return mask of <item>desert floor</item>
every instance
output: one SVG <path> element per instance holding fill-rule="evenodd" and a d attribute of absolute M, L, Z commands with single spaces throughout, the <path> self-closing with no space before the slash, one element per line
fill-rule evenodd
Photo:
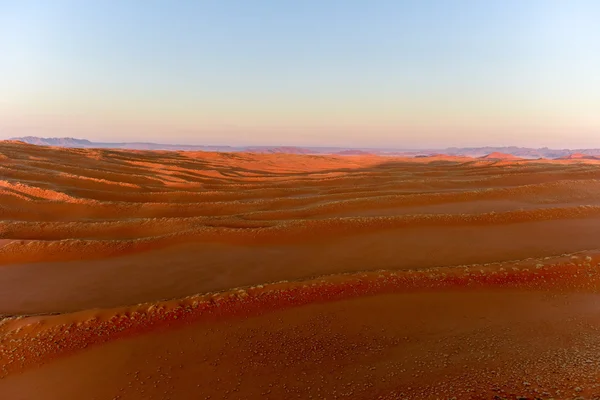
<path fill-rule="evenodd" d="M 372 399 L 569 398 L 600 398 L 600 180 L 600 162 L 587 160 L 478 159 L 440 156 L 414 159 L 390 157 L 63 149 L 0 141 L 0 316 L 0 399 L 234 399 L 257 398 Z"/>

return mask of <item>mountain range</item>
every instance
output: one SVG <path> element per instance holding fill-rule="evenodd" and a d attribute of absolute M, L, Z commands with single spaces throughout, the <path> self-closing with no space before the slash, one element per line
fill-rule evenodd
<path fill-rule="evenodd" d="M 371 155 L 387 155 L 421 157 L 433 156 L 443 154 L 453 156 L 481 157 L 502 159 L 515 157 L 527 159 L 545 158 L 550 159 L 600 159 L 600 149 L 559 149 L 518 147 L 514 146 L 498 147 L 487 146 L 483 147 L 453 147 L 442 149 L 400 149 L 333 147 L 306 147 L 284 146 L 232 146 L 218 145 L 214 146 L 202 145 L 161 144 L 145 142 L 93 142 L 85 139 L 69 138 L 46 138 L 30 136 L 9 139 L 30 144 L 45 146 L 54 146 L 70 148 L 95 148 L 145 150 L 171 150 L 194 151 L 239 152 L 305 154 Z"/>

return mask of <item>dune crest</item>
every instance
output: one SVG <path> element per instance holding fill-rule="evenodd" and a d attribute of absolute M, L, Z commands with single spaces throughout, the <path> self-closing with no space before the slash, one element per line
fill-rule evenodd
<path fill-rule="evenodd" d="M 359 315 L 363 314 L 360 304 L 379 303 L 380 309 L 404 303 L 402 297 L 390 303 L 389 296 L 414 296 L 413 301 L 431 305 L 444 298 L 447 305 L 483 296 L 479 302 L 509 295 L 533 306 L 542 298 L 527 293 L 561 293 L 575 305 L 576 318 L 587 318 L 585 302 L 589 293 L 596 293 L 600 287 L 600 253 L 594 252 L 543 260 L 533 259 L 493 265 L 476 265 L 415 271 L 380 271 L 330 276 L 307 281 L 277 283 L 189 297 L 182 299 L 109 310 L 92 310 L 56 316 L 36 316 L 6 320 L 0 326 L 0 386 L 9 392 L 18 387 L 20 377 L 46 370 L 46 374 L 53 374 L 54 365 L 68 364 L 70 360 L 87 359 L 84 369 L 94 369 L 94 360 L 99 354 L 94 348 L 105 347 L 109 355 L 127 341 L 127 346 L 143 346 L 147 340 L 167 340 L 163 336 L 195 331 L 215 332 L 231 336 L 236 326 L 273 337 L 269 345 L 246 336 L 246 347 L 273 352 L 273 358 L 269 363 L 251 368 L 248 377 L 260 371 L 259 378 L 250 385 L 241 373 L 249 368 L 234 362 L 229 368 L 241 368 L 238 382 L 247 396 L 258 397 L 259 391 L 264 397 L 267 385 L 278 390 L 286 389 L 269 383 L 273 368 L 293 369 L 293 365 L 303 365 L 305 358 L 298 358 L 297 364 L 283 364 L 277 355 L 297 357 L 300 347 L 287 354 L 281 346 L 293 346 L 294 341 L 301 340 L 307 332 L 286 333 L 284 337 L 266 328 L 277 320 L 308 312 L 311 330 L 326 310 L 344 315 L 340 305 L 351 301 Z M 466 383 L 446 381 L 431 386 L 429 377 L 440 367 L 431 364 L 429 372 L 420 370 L 420 365 L 434 362 L 421 350 L 414 349 L 410 354 L 400 353 L 376 368 L 373 359 L 356 360 L 356 371 L 382 369 L 387 379 L 379 375 L 374 379 L 386 399 L 402 394 L 408 398 L 423 398 L 438 394 L 492 393 L 499 390 L 505 393 L 532 393 L 539 390 L 573 390 L 570 386 L 538 375 L 533 387 L 524 387 L 506 381 L 506 372 L 490 375 L 476 345 L 484 337 L 472 336 L 466 339 L 476 347 L 472 352 L 465 349 L 462 361 L 446 359 L 443 373 L 454 375 L 466 371 L 481 378 L 474 380 L 468 377 Z M 356 351 L 356 345 L 364 346 L 356 332 L 335 333 L 338 356 Z M 156 380 L 153 388 L 120 387 L 118 383 L 107 384 L 101 391 L 126 392 L 133 398 L 160 393 Z M 227 344 L 228 350 L 213 355 L 207 347 L 204 361 L 219 363 L 242 349 Z M 214 393 L 208 386 L 190 386 L 193 380 L 171 388 L 176 392 Z M 377 339 L 378 347 L 400 347 L 409 337 L 383 337 Z M 361 392 L 361 382 L 349 379 L 347 387 L 361 394 L 358 398 L 369 398 L 372 391 Z M 487 340 L 497 347 L 515 339 L 508 336 L 493 334 Z M 593 382 L 589 374 L 580 374 L 574 381 L 589 391 Z M 330 385 L 324 381 L 316 384 L 326 394 L 336 393 Z M 133 363 L 126 375 L 143 368 L 144 358 Z M 424 374 L 423 380 L 402 378 L 407 367 L 412 377 Z M 194 340 L 197 334 L 187 338 L 190 347 L 203 346 Z M 558 356 L 544 360 L 549 365 L 564 361 Z M 313 393 L 309 384 L 298 388 L 299 393 Z M 513 319 L 529 313 L 513 311 L 506 315 Z M 585 357 L 598 358 L 586 350 L 593 344 L 587 339 Z M 378 320 L 384 331 L 397 328 Z M 158 372 L 173 365 L 159 363 L 155 366 Z M 171 363 L 188 362 L 182 349 L 179 362 L 171 359 Z M 310 354 L 317 357 L 324 349 L 314 348 Z M 366 318 L 362 325 L 374 328 L 373 322 Z M 453 340 L 462 340 L 460 334 L 456 339 L 449 337 L 446 344 L 452 346 Z M 383 355 L 370 347 L 367 353 Z M 62 390 L 50 392 L 58 399 Z M 512 329 L 520 335 L 524 334 L 518 326 Z M 180 374 L 172 370 L 168 375 L 172 378 Z M 221 398 L 224 389 L 217 389 L 216 395 Z M 410 356 L 420 360 L 412 366 Z M 521 357 L 529 357 L 528 352 L 523 350 Z M 467 328 L 474 322 L 463 321 Z M 388 379 L 400 371 L 398 378 Z M 289 308 L 300 308 L 290 314 Z M 420 314 L 426 315 L 430 312 L 425 309 Z M 530 371 L 522 376 L 528 380 Z M 427 329 L 436 329 L 434 324 Z"/>
<path fill-rule="evenodd" d="M 245 288 L 237 288 L 222 292 L 193 295 L 185 298 L 112 309 L 93 309 L 70 314 L 6 318 L 0 326 L 1 339 L 0 344 L 12 341 L 33 341 L 27 345 L 21 346 L 20 350 L 32 353 L 25 357 L 5 352 L 1 354 L 0 361 L 4 362 L 0 367 L 5 372 L 18 366 L 13 361 L 19 357 L 23 362 L 22 367 L 39 362 L 47 357 L 84 349 L 91 345 L 156 329 L 163 325 L 196 322 L 200 319 L 211 320 L 252 315 L 319 302 L 328 302 L 357 297 L 378 295 L 384 293 L 457 289 L 501 288 L 505 289 L 558 290 L 572 292 L 594 292 L 600 289 L 600 252 L 587 252 L 579 255 L 567 255 L 550 259 L 533 259 L 503 263 L 454 267 L 444 267 L 412 271 L 376 271 L 325 276 L 306 281 L 285 281 Z"/>

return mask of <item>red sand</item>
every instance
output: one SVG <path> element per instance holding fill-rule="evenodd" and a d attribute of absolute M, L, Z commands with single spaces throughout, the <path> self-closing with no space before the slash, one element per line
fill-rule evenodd
<path fill-rule="evenodd" d="M 0 390 L 1 398 L 46 399 L 317 398 L 535 398 L 569 398 L 600 395 L 597 378 L 599 282 L 597 249 L 600 232 L 600 170 L 594 161 L 574 160 L 549 161 L 436 158 L 405 159 L 370 156 L 333 156 L 123 151 L 45 148 L 4 142 L 0 146 L 0 313 L 8 315 L 51 313 L 67 314 L 7 319 L 0 326 Z M 556 256 L 581 251 L 577 259 Z"/>
<path fill-rule="evenodd" d="M 460 395 L 464 399 L 475 393 L 487 399 L 494 393 L 516 396 L 550 393 L 556 395 L 597 393 L 598 372 L 592 367 L 600 361 L 599 313 L 600 257 L 595 254 L 540 262 L 540 260 L 465 268 L 449 268 L 410 272 L 378 272 L 334 276 L 309 282 L 282 283 L 123 309 L 87 311 L 69 315 L 8 320 L 3 327 L 0 388 L 10 394 L 26 394 L 26 398 L 35 398 L 44 392 L 47 398 L 156 398 L 185 398 L 190 395 L 214 398 L 295 397 L 344 397 L 342 393 L 352 393 L 352 398 L 397 398 L 433 398 L 437 395 Z M 56 380 L 68 374 L 71 384 L 55 387 Z"/>

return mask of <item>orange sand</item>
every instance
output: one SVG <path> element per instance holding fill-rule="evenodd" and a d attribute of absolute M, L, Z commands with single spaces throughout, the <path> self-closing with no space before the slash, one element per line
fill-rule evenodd
<path fill-rule="evenodd" d="M 367 156 L 329 156 L 93 150 L 48 148 L 0 142 L 0 315 L 69 313 L 4 320 L 0 327 L 0 393 L 12 398 L 84 399 L 287 398 L 513 398 L 517 396 L 565 398 L 600 395 L 597 379 L 600 284 L 597 250 L 600 233 L 600 169 L 594 160 L 530 161 L 495 157 L 475 159 L 434 157 L 407 159 Z M 559 256 L 580 251 L 577 259 Z M 218 291 L 222 294 L 192 295 Z"/>

